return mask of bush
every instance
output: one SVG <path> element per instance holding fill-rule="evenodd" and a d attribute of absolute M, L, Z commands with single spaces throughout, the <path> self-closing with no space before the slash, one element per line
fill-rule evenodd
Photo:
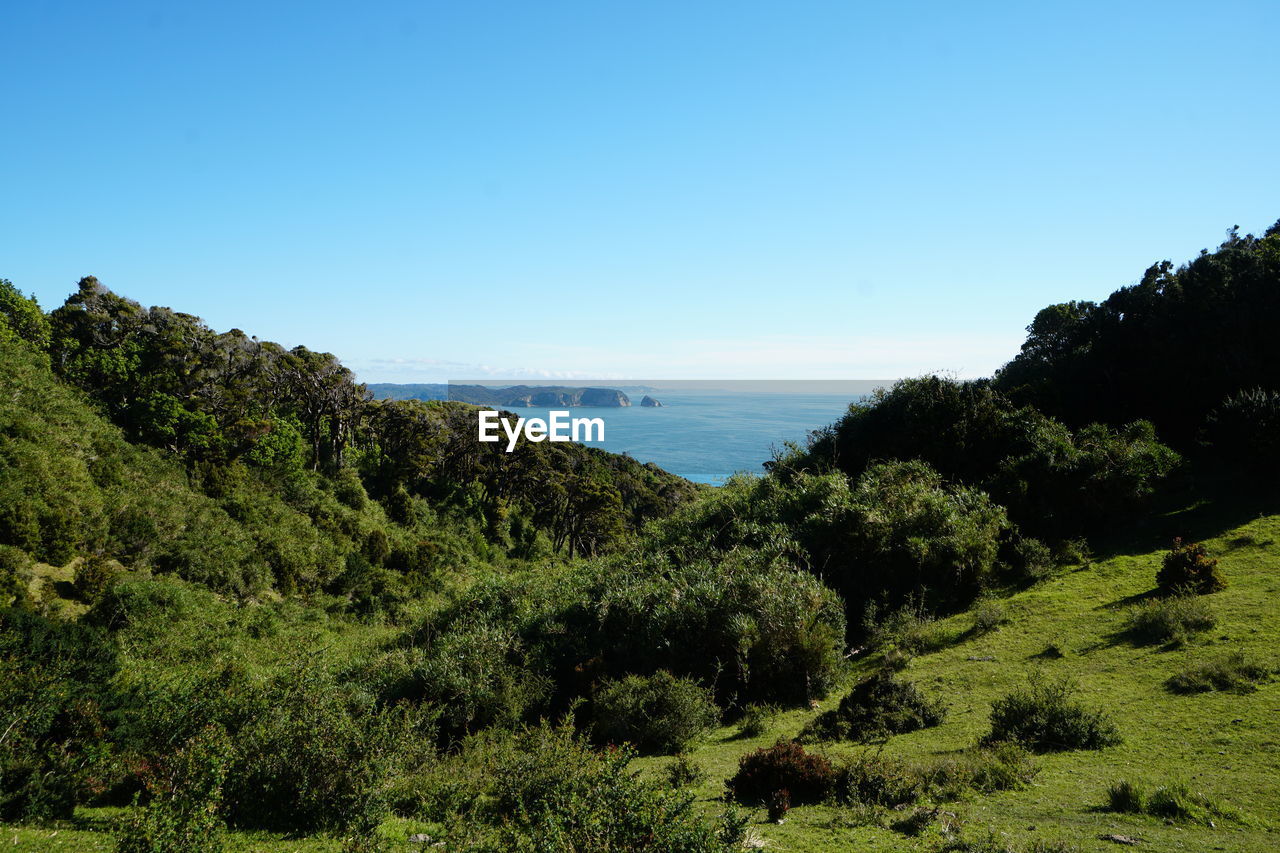
<path fill-rule="evenodd" d="M 514 727 L 543 706 L 548 694 L 548 682 L 527 666 L 528 653 L 524 644 L 511 628 L 482 617 L 464 617 L 440 631 L 425 631 L 419 641 L 423 646 L 394 650 L 368 667 L 370 681 L 385 704 L 405 700 L 417 703 L 434 703 L 440 708 L 441 741 L 448 743 L 490 726 Z"/>
<path fill-rule="evenodd" d="M 1176 594 L 1187 592 L 1198 594 L 1208 594 L 1224 589 L 1226 584 L 1218 568 L 1218 559 L 1210 557 L 1204 545 L 1199 543 L 1184 543 L 1180 537 L 1175 539 L 1171 551 L 1164 557 L 1162 566 L 1157 575 L 1157 587 L 1164 594 Z"/>
<path fill-rule="evenodd" d="M 219 816 L 222 799 L 222 789 L 231 764 L 231 745 L 225 733 L 216 727 L 210 727 L 191 740 L 179 751 L 146 774 L 145 782 L 151 803 L 144 809 L 137 809 L 125 824 L 116 848 L 117 853 L 185 853 L 192 850 L 216 852 L 224 848 L 225 825 Z"/>
<path fill-rule="evenodd" d="M 1045 543 L 1035 538 L 1015 535 L 1009 545 L 1010 562 L 1018 577 L 1026 581 L 1033 582 L 1042 580 L 1052 575 L 1058 564 L 1052 551 Z"/>
<path fill-rule="evenodd" d="M 1219 457 L 1248 477 L 1269 484 L 1280 470 L 1280 391 L 1255 388 L 1239 392 L 1227 398 L 1207 418 L 1206 437 Z"/>
<path fill-rule="evenodd" d="M 1272 673 L 1271 668 L 1250 659 L 1243 652 L 1238 651 L 1195 664 L 1169 678 L 1165 685 L 1174 693 L 1194 693 L 1214 691 L 1228 691 L 1246 694 L 1257 689 L 1257 685 L 1270 677 Z"/>
<path fill-rule="evenodd" d="M 83 602 L 92 605 L 102 598 L 119 577 L 120 572 L 118 567 L 100 555 L 95 554 L 85 558 L 76 570 L 73 584 L 77 597 Z"/>
<path fill-rule="evenodd" d="M 1157 787 L 1149 793 L 1140 785 L 1126 780 L 1120 780 L 1110 785 L 1107 793 L 1108 809 L 1113 812 L 1150 815 L 1172 821 L 1188 821 L 1211 825 L 1214 818 L 1238 821 L 1244 821 L 1243 816 L 1236 810 L 1225 806 L 1213 798 L 1201 792 L 1192 790 L 1185 782 L 1177 782 Z"/>
<path fill-rule="evenodd" d="M 956 757 L 942 758 L 920 768 L 919 772 L 934 795 L 942 799 L 956 799 L 968 790 L 989 793 L 997 791 L 1021 789 L 1031 782 L 1040 770 L 1027 750 L 1017 743 L 1003 742 L 968 749 Z"/>
<path fill-rule="evenodd" d="M 868 601 L 884 601 L 887 608 L 897 607 L 925 587 L 942 602 L 962 602 L 995 575 L 999 542 L 1009 526 L 1004 509 L 992 502 L 985 493 L 944 480 L 936 471 L 920 461 L 897 461 L 874 465 L 852 477 L 836 471 L 740 478 L 662 524 L 647 547 L 680 562 L 742 552 L 781 555 L 807 566 L 842 598 L 852 615 L 861 611 Z"/>
<path fill-rule="evenodd" d="M 971 614 L 973 619 L 972 630 L 974 634 L 983 634 L 991 632 L 1008 620 L 1004 607 L 997 599 L 989 596 L 983 596 L 974 606 Z"/>
<path fill-rule="evenodd" d="M 33 604 L 28 585 L 32 577 L 32 567 L 34 562 L 22 549 L 0 544 L 0 607 L 30 608 Z"/>
<path fill-rule="evenodd" d="M 572 723 L 557 726 L 546 723 L 490 744 L 486 771 L 476 775 L 477 795 L 464 815 L 448 816 L 445 844 L 450 851 L 562 850 L 667 851 L 674 853 L 728 853 L 741 849 L 746 820 L 730 807 L 716 825 L 703 817 L 693 806 L 693 795 L 647 782 L 628 769 L 633 755 L 627 747 L 596 753 L 574 733 Z"/>
<path fill-rule="evenodd" d="M 1033 674 L 1027 687 L 1009 694 L 994 703 L 991 714 L 992 730 L 984 739 L 985 745 L 1011 740 L 1037 752 L 1083 749 L 1101 749 L 1122 742 L 1118 729 L 1105 712 L 1085 707 L 1075 700 L 1076 687 L 1069 680 L 1047 681 L 1038 674 Z"/>
<path fill-rule="evenodd" d="M 946 645 L 946 638 L 939 629 L 932 615 L 925 610 L 921 602 L 913 598 L 897 608 L 882 614 L 880 606 L 873 602 L 868 603 L 864 610 L 862 626 L 867 648 L 887 649 L 886 656 L 895 651 L 908 655 L 917 655 L 938 650 Z"/>
<path fill-rule="evenodd" d="M 565 618 L 581 619 L 582 601 L 593 602 L 589 610 L 598 615 L 588 628 L 613 673 L 667 671 L 713 685 L 722 701 L 800 703 L 825 695 L 839 675 L 845 628 L 843 608 L 838 596 L 814 576 L 765 551 L 744 551 L 686 562 L 655 555 L 629 560 L 605 561 L 587 568 L 572 605 L 561 604 Z"/>
<path fill-rule="evenodd" d="M 738 730 L 735 737 L 743 739 L 758 737 L 767 731 L 772 720 L 778 711 L 777 706 L 766 704 L 752 704 L 747 706 L 738 722 Z"/>
<path fill-rule="evenodd" d="M 294 832 L 336 831 L 365 833 L 380 822 L 387 812 L 386 783 L 398 769 L 422 761 L 433 732 L 403 706 L 384 710 L 376 708 L 367 694 L 326 681 L 313 673 L 303 673 L 271 683 L 257 699 L 269 711 L 255 718 L 236 735 L 236 764 L 226 786 L 228 817 L 236 825 Z"/>
<path fill-rule="evenodd" d="M 97 792 L 111 764 L 111 749 L 106 737 L 103 710 L 111 698 L 110 684 L 118 669 L 115 645 L 101 632 L 78 623 L 47 619 L 34 612 L 0 607 L 0 739 L 0 821 L 70 819 L 76 805 Z"/>
<path fill-rule="evenodd" d="M 887 669 L 859 682 L 840 702 L 837 708 L 820 715 L 802 731 L 802 740 L 852 740 L 862 742 L 939 725 L 945 717 L 945 707 L 940 701 L 927 699 L 914 684 L 899 678 Z"/>
<path fill-rule="evenodd" d="M 1108 789 L 1108 809 L 1114 812 L 1139 814 L 1144 812 L 1146 807 L 1146 792 L 1141 786 L 1126 780 L 1121 780 L 1110 785 Z"/>
<path fill-rule="evenodd" d="M 671 786 L 677 788 L 694 786 L 704 781 L 708 775 L 705 769 L 695 762 L 687 755 L 682 753 L 676 756 L 666 767 L 666 778 Z"/>
<path fill-rule="evenodd" d="M 860 804 L 896 808 L 913 803 L 920 799 L 925 793 L 925 783 L 914 767 L 902 760 L 878 751 L 872 752 L 868 751 L 860 754 L 842 765 L 835 776 L 834 787 L 836 799 L 848 804 Z"/>
<path fill-rule="evenodd" d="M 1146 804 L 1146 811 L 1151 815 L 1173 820 L 1186 820 L 1209 824 L 1211 817 L 1239 820 L 1239 813 L 1225 807 L 1202 792 L 1194 791 L 1184 782 L 1176 782 L 1166 786 L 1160 786 L 1153 790 Z"/>
<path fill-rule="evenodd" d="M 776 791 L 788 790 L 792 803 L 820 802 L 830 794 L 836 779 L 835 769 L 825 757 L 809 753 L 797 742 L 780 740 L 774 746 L 758 749 L 741 757 L 737 773 L 726 783 L 733 797 L 744 802 L 767 802 Z"/>
<path fill-rule="evenodd" d="M 1216 624 L 1216 618 L 1208 602 L 1193 595 L 1177 595 L 1169 598 L 1149 600 L 1131 609 L 1128 618 L 1128 634 L 1139 642 L 1155 644 L 1164 643 L 1179 645 L 1185 642 L 1196 633 L 1210 629 Z"/>
<path fill-rule="evenodd" d="M 596 737 L 606 742 L 616 743 L 631 742 L 643 754 L 669 754 L 682 751 L 719 722 L 719 713 L 710 692 L 689 679 L 677 677 L 666 671 L 660 671 L 651 676 L 629 676 L 617 681 L 607 681 L 598 690 L 593 700 Z"/>

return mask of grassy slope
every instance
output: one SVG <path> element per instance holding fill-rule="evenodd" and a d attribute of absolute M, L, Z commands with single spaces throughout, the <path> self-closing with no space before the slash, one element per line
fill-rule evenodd
<path fill-rule="evenodd" d="M 1019 684 L 1034 667 L 1075 677 L 1087 702 L 1112 710 L 1125 736 L 1124 745 L 1099 752 L 1067 753 L 1040 757 L 1041 774 L 1031 787 L 946 805 L 967 821 L 966 837 L 979 837 L 990 831 L 1025 848 L 1034 840 L 1069 840 L 1085 851 L 1127 849 L 1096 839 L 1103 832 L 1139 836 L 1146 851 L 1273 851 L 1280 843 L 1280 776 L 1280 680 L 1249 694 L 1172 695 L 1163 688 L 1164 679 L 1197 659 L 1236 649 L 1280 665 L 1280 626 L 1275 619 L 1280 588 L 1280 515 L 1249 522 L 1206 541 L 1220 557 L 1230 588 L 1211 597 L 1219 626 L 1177 651 L 1133 646 L 1121 636 L 1128 604 L 1151 589 L 1161 552 L 1115 556 L 1017 593 L 1003 602 L 1011 621 L 991 634 L 970 637 L 971 616 L 963 613 L 938 624 L 954 640 L 945 649 L 914 659 L 904 674 L 950 702 L 949 718 L 938 728 L 892 738 L 886 750 L 920 759 L 960 749 L 987 732 L 990 702 Z M 379 632 L 339 623 L 312 622 L 306 614 L 284 605 L 278 633 L 254 640 L 247 637 L 229 609 L 205 608 L 158 643 L 126 643 L 127 668 L 137 677 L 156 677 L 161 669 L 207 666 L 210 660 L 231 659 L 270 668 L 302 649 L 320 649 L 334 666 L 382 638 Z M 795 807 L 783 825 L 767 824 L 761 810 L 752 815 L 752 832 L 772 850 L 928 850 L 937 838 L 908 839 L 885 828 L 855 825 L 850 812 L 835 806 Z M 1250 826 L 1220 820 L 1217 829 L 1100 811 L 1107 785 L 1120 777 L 1155 785 L 1182 779 L 1250 816 Z M 755 739 L 735 739 L 733 727 L 721 729 L 692 756 L 710 775 L 696 791 L 706 809 L 718 812 L 722 785 L 744 752 L 796 733 L 817 712 L 791 711 L 776 716 L 769 732 Z M 80 809 L 76 825 L 60 828 L 0 827 L 0 842 L 31 850 L 111 850 L 109 828 L 119 809 Z M 233 851 L 337 851 L 342 845 L 333 839 L 286 839 L 264 834 L 235 834 Z M 396 819 L 383 828 L 398 849 L 421 849 L 403 840 L 429 826 Z M 659 772 L 670 759 L 650 758 L 636 762 L 644 772 Z M 1041 656 L 1051 641 L 1067 650 L 1062 659 Z M 860 660 L 851 678 L 870 672 L 878 661 Z M 835 744 L 827 750 L 835 757 L 859 748 Z M 822 704 L 834 706 L 838 693 Z"/>
<path fill-rule="evenodd" d="M 1272 851 L 1280 848 L 1280 825 L 1280 680 L 1249 695 L 1214 693 L 1180 697 L 1163 688 L 1165 679 L 1198 659 L 1240 649 L 1273 665 L 1280 664 L 1280 626 L 1276 619 L 1280 588 L 1280 518 L 1258 519 L 1206 541 L 1220 560 L 1230 587 L 1210 597 L 1219 620 L 1216 628 L 1177 650 L 1133 646 L 1121 634 L 1129 604 L 1150 589 L 1163 552 L 1115 556 L 1018 593 L 1003 601 L 1010 621 L 992 634 L 969 636 L 973 618 L 963 613 L 939 625 L 956 640 L 942 650 L 913 660 L 904 674 L 951 704 L 947 721 L 939 727 L 893 738 L 884 749 L 904 756 L 927 758 L 963 748 L 988 731 L 991 702 L 1020 684 L 1034 667 L 1077 679 L 1083 700 L 1112 711 L 1125 738 L 1123 745 L 1099 752 L 1065 753 L 1040 757 L 1041 774 L 1029 789 L 970 799 L 945 807 L 967 820 L 966 838 L 983 837 L 989 830 L 1023 848 L 1038 840 L 1067 840 L 1086 851 L 1126 849 L 1098 839 L 1101 834 L 1118 833 L 1142 838 L 1142 851 Z M 832 850 L 836 849 L 913 850 L 936 847 L 936 839 L 908 839 L 885 828 L 850 826 L 851 814 L 836 807 L 798 807 L 781 826 L 765 823 L 762 811 L 753 815 L 753 832 L 775 850 Z M 1102 812 L 1107 786 L 1121 777 L 1155 786 L 1180 779 L 1248 815 L 1252 826 L 1218 820 L 1217 828 Z M 710 773 L 698 791 L 700 799 L 714 799 L 744 752 L 796 733 L 814 714 L 798 711 L 780 715 L 766 736 L 737 741 L 728 727 L 691 756 Z M 1042 655 L 1052 641 L 1067 652 L 1060 659 Z M 875 659 L 858 663 L 855 676 L 872 671 Z M 666 760 L 644 759 L 646 769 L 658 769 Z M 848 754 L 854 747 L 832 746 L 830 754 Z"/>

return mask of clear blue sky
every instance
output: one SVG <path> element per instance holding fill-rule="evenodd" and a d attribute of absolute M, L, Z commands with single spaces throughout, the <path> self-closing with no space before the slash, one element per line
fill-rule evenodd
<path fill-rule="evenodd" d="M 85 273 L 146 304 L 165 304 L 273 340 L 335 352 L 369 382 L 475 377 L 488 368 L 551 375 L 678 377 L 882 377 L 936 370 L 984 375 L 1012 355 L 1037 308 L 1070 298 L 1101 298 L 1160 259 L 1187 260 L 1234 224 L 1258 233 L 1280 217 L 1279 3 L 1145 3 L 463 2 L 442 3 L 4 3 L 0 10 L 0 275 L 54 307 Z"/>

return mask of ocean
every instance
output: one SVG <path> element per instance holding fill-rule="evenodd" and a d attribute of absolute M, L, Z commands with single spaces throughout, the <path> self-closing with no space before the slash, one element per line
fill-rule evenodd
<path fill-rule="evenodd" d="M 811 432 L 837 421 L 860 393 L 814 393 L 656 388 L 648 392 L 664 405 L 655 409 L 638 405 L 645 392 L 624 388 L 633 406 L 618 408 L 576 407 L 568 410 L 571 417 L 602 418 L 605 424 L 604 441 L 589 444 L 613 452 L 627 454 L 642 462 L 651 462 L 668 471 L 695 482 L 718 485 L 737 472 L 763 473 L 762 465 L 787 441 L 803 443 Z M 523 417 L 548 418 L 549 408 L 503 407 Z"/>

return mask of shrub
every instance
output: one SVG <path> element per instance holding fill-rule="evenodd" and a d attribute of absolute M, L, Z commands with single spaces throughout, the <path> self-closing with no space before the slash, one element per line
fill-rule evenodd
<path fill-rule="evenodd" d="M 78 623 L 53 620 L 27 610 L 0 607 L 0 739 L 0 821 L 70 819 L 76 804 L 95 792 L 98 778 L 109 769 L 111 750 L 106 740 L 102 709 L 111 697 L 109 685 L 118 669 L 115 645 L 101 632 Z"/>
<path fill-rule="evenodd" d="M 988 596 L 983 596 L 974 606 L 971 614 L 973 619 L 972 630 L 974 634 L 983 634 L 991 632 L 1007 621 L 1007 616 L 1003 605 L 995 598 Z"/>
<path fill-rule="evenodd" d="M 1004 741 L 1017 742 L 1029 749 L 1040 752 L 1082 749 L 1100 749 L 1120 743 L 1121 738 L 1115 725 L 1104 711 L 1084 707 L 1074 697 L 1076 687 L 1069 680 L 1047 681 L 1037 673 L 1031 676 L 1027 687 L 1008 694 L 994 703 L 991 714 L 992 731 L 982 741 L 988 745 Z"/>
<path fill-rule="evenodd" d="M 1172 549 L 1164 558 L 1156 579 L 1159 590 L 1164 594 L 1175 594 L 1187 591 L 1197 594 L 1208 594 L 1224 589 L 1226 584 L 1218 568 L 1218 559 L 1210 557 L 1204 545 L 1199 543 L 1186 543 L 1180 538 L 1175 538 Z"/>
<path fill-rule="evenodd" d="M 968 749 L 958 756 L 942 758 L 922 767 L 918 771 L 934 795 L 942 799 L 956 799 L 968 790 L 989 793 L 997 791 L 1021 789 L 1031 782 L 1040 771 L 1027 749 L 1016 743 L 1002 742 Z"/>
<path fill-rule="evenodd" d="M 1169 678 L 1166 685 L 1174 693 L 1197 693 L 1217 690 L 1246 693 L 1256 690 L 1256 685 L 1269 678 L 1272 672 L 1270 668 L 1248 658 L 1243 652 L 1235 651 L 1220 657 L 1195 664 Z"/>
<path fill-rule="evenodd" d="M 370 666 L 370 679 L 383 702 L 390 704 L 404 699 L 416 703 L 436 703 L 440 709 L 441 738 L 446 743 L 489 726 L 513 727 L 523 721 L 547 700 L 548 682 L 527 666 L 528 650 L 511 628 L 486 618 L 465 617 L 441 631 L 426 631 L 420 639 L 421 647 L 394 650 Z"/>
<path fill-rule="evenodd" d="M 916 655 L 934 651 L 944 646 L 946 642 L 931 614 L 926 611 L 920 601 L 913 599 L 895 609 L 881 613 L 881 607 L 874 602 L 869 602 L 864 609 L 862 627 L 867 647 L 888 649 L 886 654 L 896 651 L 910 655 Z"/>
<path fill-rule="evenodd" d="M 914 683 L 901 679 L 888 670 L 884 670 L 860 682 L 842 699 L 836 709 L 821 714 L 804 729 L 802 740 L 852 740 L 861 742 L 938 725 L 945 718 L 945 707 L 940 701 L 927 699 Z"/>
<path fill-rule="evenodd" d="M 1206 437 L 1222 460 L 1234 466 L 1247 476 L 1269 484 L 1280 468 L 1280 391 L 1254 388 L 1241 391 L 1225 399 L 1206 419 Z"/>
<path fill-rule="evenodd" d="M 0 545 L 0 607 L 30 608 L 33 604 L 28 585 L 32 574 L 33 560 L 21 549 L 5 545 Z"/>
<path fill-rule="evenodd" d="M 1176 595 L 1169 598 L 1149 600 L 1131 609 L 1128 618 L 1128 634 L 1139 642 L 1156 644 L 1161 643 L 1179 645 L 1187 641 L 1193 634 L 1210 629 L 1216 624 L 1216 618 L 1208 602 L 1194 595 Z"/>
<path fill-rule="evenodd" d="M 594 751 L 574 733 L 571 721 L 559 726 L 544 723 L 489 745 L 488 771 L 477 775 L 478 794 L 467 813 L 448 821 L 444 843 L 450 851 L 547 850 L 671 851 L 675 853 L 728 853 L 741 849 L 746 820 L 731 807 L 721 817 L 718 825 L 706 819 L 693 806 L 693 795 L 647 782 L 628 769 L 633 755 L 628 748 Z"/>
<path fill-rule="evenodd" d="M 757 737 L 765 733 L 778 710 L 777 706 L 766 704 L 749 704 L 738 721 L 738 730 L 735 737 L 744 739 Z"/>
<path fill-rule="evenodd" d="M 627 560 L 603 561 L 585 568 L 574 596 L 579 596 L 563 618 L 581 621 L 582 601 L 596 602 L 588 609 L 597 615 L 587 629 L 614 673 L 667 671 L 715 685 L 719 699 L 746 702 L 800 703 L 825 695 L 841 671 L 845 624 L 841 599 L 814 575 L 797 569 L 771 552 L 751 550 L 685 562 L 655 555 L 640 558 L 638 564 Z"/>
<path fill-rule="evenodd" d="M 1154 816 L 1175 820 L 1187 820 L 1209 824 L 1211 817 L 1230 819 L 1239 819 L 1238 813 L 1221 805 L 1215 800 L 1201 792 L 1193 791 L 1185 782 L 1176 782 L 1169 785 L 1155 788 L 1146 802 L 1146 811 Z"/>
<path fill-rule="evenodd" d="M 1121 813 L 1144 813 L 1146 805 L 1146 791 L 1139 785 L 1123 779 L 1110 785 L 1108 789 L 1108 807 L 1111 811 Z"/>
<path fill-rule="evenodd" d="M 146 809 L 137 809 L 125 824 L 116 848 L 117 853 L 185 853 L 192 850 L 216 852 L 224 848 L 225 826 L 219 816 L 222 799 L 222 789 L 231 764 L 231 746 L 225 732 L 210 726 L 146 775 L 145 784 L 151 799 Z"/>
<path fill-rule="evenodd" d="M 675 788 L 690 787 L 699 784 L 707 778 L 707 772 L 686 754 L 680 753 L 666 766 L 666 777 L 670 785 Z"/>
<path fill-rule="evenodd" d="M 596 737 L 606 742 L 618 743 L 629 742 L 644 754 L 669 754 L 681 751 L 718 723 L 719 713 L 710 692 L 689 679 L 677 677 L 666 671 L 660 671 L 651 676 L 628 676 L 620 680 L 604 682 L 593 698 Z"/>
<path fill-rule="evenodd" d="M 733 797 L 741 801 L 766 802 L 777 791 L 788 790 L 793 803 L 818 802 L 830 795 L 836 777 L 835 770 L 825 757 L 808 753 L 798 742 L 781 740 L 773 746 L 759 749 L 742 756 L 737 773 L 726 783 Z"/>
<path fill-rule="evenodd" d="M 790 799 L 790 794 L 788 790 L 782 789 L 773 793 L 770 797 L 768 803 L 768 810 L 767 817 L 770 822 L 777 823 L 781 823 L 784 819 L 791 806 Z"/>
<path fill-rule="evenodd" d="M 841 766 L 835 777 L 834 787 L 836 798 L 842 802 L 895 808 L 916 802 L 925 794 L 924 781 L 914 767 L 902 760 L 878 751 L 865 751 Z"/>
<path fill-rule="evenodd" d="M 95 554 L 85 558 L 76 570 L 73 584 L 77 596 L 82 601 L 91 605 L 97 602 L 111 587 L 119 577 L 119 568 L 100 555 Z"/>
<path fill-rule="evenodd" d="M 1009 545 L 1011 553 L 1009 561 L 1019 577 L 1030 582 L 1040 581 L 1052 575 L 1058 564 L 1051 549 L 1043 542 L 1036 538 L 1017 535 L 1013 538 Z"/>
<path fill-rule="evenodd" d="M 1110 784 L 1107 794 L 1109 810 L 1122 813 L 1146 814 L 1172 821 L 1190 821 L 1211 825 L 1213 818 L 1240 821 L 1245 820 L 1239 812 L 1220 803 L 1213 798 L 1201 792 L 1192 790 L 1185 782 L 1177 782 L 1157 787 L 1148 794 L 1141 785 L 1124 780 Z"/>
<path fill-rule="evenodd" d="M 367 694 L 323 680 L 312 672 L 279 679 L 256 698 L 270 711 L 252 720 L 236 737 L 236 763 L 227 785 L 227 812 L 232 824 L 291 832 L 347 831 L 368 832 L 387 813 L 386 784 L 398 768 L 423 760 L 424 745 L 433 733 L 403 706 L 385 710 L 376 708 Z"/>

